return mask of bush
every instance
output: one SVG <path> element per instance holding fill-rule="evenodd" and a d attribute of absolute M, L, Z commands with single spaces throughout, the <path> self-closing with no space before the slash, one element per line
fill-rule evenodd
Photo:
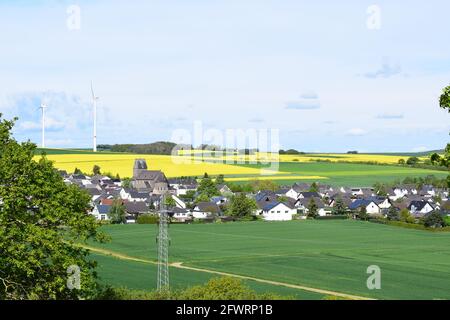
<path fill-rule="evenodd" d="M 137 222 L 139 224 L 156 224 L 159 222 L 159 218 L 157 215 L 153 214 L 144 214 L 139 216 L 138 215 Z"/>
<path fill-rule="evenodd" d="M 96 297 L 99 300 L 264 300 L 287 299 L 291 299 L 291 297 L 284 297 L 269 293 L 259 294 L 243 284 L 242 280 L 232 277 L 223 277 L 210 279 L 206 284 L 194 286 L 183 290 L 173 290 L 169 292 L 165 292 L 134 290 L 123 288 L 118 288 L 108 287 L 101 289 Z"/>
<path fill-rule="evenodd" d="M 318 220 L 343 220 L 348 219 L 348 216 L 346 215 L 329 215 L 325 216 L 319 216 L 315 218 Z"/>

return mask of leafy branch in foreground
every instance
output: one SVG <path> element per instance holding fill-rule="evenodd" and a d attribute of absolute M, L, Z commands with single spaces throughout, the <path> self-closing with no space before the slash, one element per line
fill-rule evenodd
<path fill-rule="evenodd" d="M 11 132 L 17 119 L 10 121 L 3 119 L 0 113 L 0 287 L 0 299 L 68 299 L 89 298 L 95 294 L 96 285 L 95 262 L 88 259 L 88 251 L 75 244 L 88 239 L 104 240 L 105 236 L 97 231 L 98 226 L 93 217 L 88 214 L 90 196 L 73 185 L 66 185 L 55 169 L 52 163 L 43 156 L 37 161 L 32 160 L 37 146 L 30 142 L 19 143 L 12 138 Z M 69 289 L 67 284 L 69 267 L 74 265 L 80 268 L 80 289 Z"/>

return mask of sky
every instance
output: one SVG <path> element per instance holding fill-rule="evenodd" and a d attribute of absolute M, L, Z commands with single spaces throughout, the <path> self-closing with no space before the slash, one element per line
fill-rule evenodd
<path fill-rule="evenodd" d="M 328 0 L 309 1 L 293 0 L 231 0 L 90 1 L 0 0 L 0 110 L 4 118 L 20 117 L 14 130 L 15 139 L 22 141 L 28 140 L 41 144 L 41 114 L 38 108 L 43 100 L 48 106 L 46 120 L 46 147 L 75 148 L 92 147 L 92 121 L 91 80 L 98 100 L 98 144 L 135 143 L 174 140 L 174 131 L 194 132 L 195 123 L 201 123 L 204 132 L 213 129 L 225 135 L 227 129 L 278 130 L 280 147 L 312 152 L 345 152 L 349 150 L 364 152 L 404 152 L 440 149 L 448 142 L 450 126 L 449 114 L 438 107 L 438 98 L 443 88 L 450 85 L 450 42 L 447 38 L 450 30 L 450 4 L 447 0 L 415 1 L 383 1 L 345 0 L 334 3 Z M 203 136 L 203 143 L 213 142 Z"/>

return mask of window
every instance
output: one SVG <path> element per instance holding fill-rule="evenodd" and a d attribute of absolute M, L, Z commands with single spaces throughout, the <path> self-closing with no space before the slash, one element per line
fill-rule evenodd
<path fill-rule="evenodd" d="M 287 209 L 285 212 L 286 213 L 288 213 Z"/>

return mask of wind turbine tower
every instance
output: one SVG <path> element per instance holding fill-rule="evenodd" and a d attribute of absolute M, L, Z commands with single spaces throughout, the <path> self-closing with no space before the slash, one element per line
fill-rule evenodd
<path fill-rule="evenodd" d="M 93 152 L 97 152 L 97 101 L 99 98 L 100 97 L 96 97 L 94 93 L 92 81 L 91 84 L 92 101 L 93 105 L 93 143 Z"/>
<path fill-rule="evenodd" d="M 42 113 L 42 138 L 41 147 L 44 148 L 45 148 L 45 111 L 47 108 L 47 106 L 44 100 L 43 102 L 42 100 L 40 108 Z"/>

